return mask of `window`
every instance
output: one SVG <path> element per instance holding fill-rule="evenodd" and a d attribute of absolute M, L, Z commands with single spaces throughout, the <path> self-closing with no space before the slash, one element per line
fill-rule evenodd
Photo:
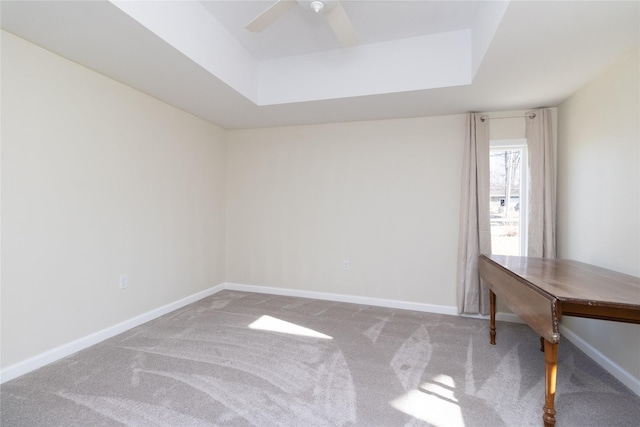
<path fill-rule="evenodd" d="M 490 150 L 490 213 L 492 254 L 526 256 L 527 248 L 526 236 L 528 188 L 527 157 L 526 138 L 516 140 L 492 140 Z"/>

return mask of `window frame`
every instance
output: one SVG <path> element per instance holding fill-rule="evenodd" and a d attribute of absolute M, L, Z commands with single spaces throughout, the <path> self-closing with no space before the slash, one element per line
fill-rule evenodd
<path fill-rule="evenodd" d="M 528 226 L 529 198 L 530 180 L 527 138 L 517 138 L 515 139 L 494 139 L 490 140 L 489 152 L 496 151 L 500 151 L 517 150 L 521 152 L 520 185 L 520 193 L 519 200 L 520 206 L 519 210 L 520 220 L 519 228 L 520 238 L 520 256 L 527 256 L 528 240 Z"/>

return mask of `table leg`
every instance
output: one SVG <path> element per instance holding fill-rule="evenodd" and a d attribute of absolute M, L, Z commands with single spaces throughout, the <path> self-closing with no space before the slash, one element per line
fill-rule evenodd
<path fill-rule="evenodd" d="M 496 335 L 495 319 L 496 311 L 496 294 L 491 290 L 489 290 L 490 312 L 490 344 L 495 345 L 496 343 L 495 339 Z"/>
<path fill-rule="evenodd" d="M 557 362 L 557 352 L 558 344 L 549 342 L 545 338 L 544 342 L 545 364 L 545 401 L 543 417 L 544 425 L 546 427 L 553 427 L 555 424 L 555 416 L 556 412 L 554 407 L 554 403 L 556 384 Z"/>

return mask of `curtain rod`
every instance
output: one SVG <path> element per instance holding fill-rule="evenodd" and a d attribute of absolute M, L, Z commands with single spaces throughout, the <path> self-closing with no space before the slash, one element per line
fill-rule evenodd
<path fill-rule="evenodd" d="M 492 117 L 488 115 L 481 115 L 480 117 L 480 121 L 483 122 L 486 120 L 496 119 L 517 118 L 522 117 L 526 117 L 532 119 L 536 117 L 536 113 L 534 112 L 530 112 L 523 115 L 506 116 L 502 116 Z"/>

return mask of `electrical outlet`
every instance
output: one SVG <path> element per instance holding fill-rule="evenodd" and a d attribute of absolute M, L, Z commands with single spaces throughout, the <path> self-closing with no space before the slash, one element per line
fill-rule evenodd
<path fill-rule="evenodd" d="M 119 277 L 119 287 L 120 289 L 124 289 L 128 287 L 128 275 L 126 274 L 121 274 Z"/>
<path fill-rule="evenodd" d="M 349 260 L 343 260 L 342 265 L 343 272 L 344 271 L 348 271 L 350 268 L 350 264 Z"/>

